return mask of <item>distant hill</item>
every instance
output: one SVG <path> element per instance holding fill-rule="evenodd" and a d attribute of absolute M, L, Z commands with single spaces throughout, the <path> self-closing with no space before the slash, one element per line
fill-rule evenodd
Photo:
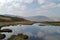
<path fill-rule="evenodd" d="M 12 26 L 21 24 L 19 25 L 31 25 L 35 22 L 33 22 L 29 20 L 24 19 L 24 18 L 17 17 L 5 16 L 7 15 L 3 16 L 5 15 L 0 15 L 0 28 L 3 26 L 8 26 L 12 25 Z"/>
<path fill-rule="evenodd" d="M 48 17 L 44 16 L 34 16 L 32 17 L 27 17 L 24 19 L 35 21 L 54 21 Z"/>
<path fill-rule="evenodd" d="M 4 14 L 4 16 L 8 16 L 13 17 L 23 18 L 23 17 L 15 15 L 9 14 Z"/>
<path fill-rule="evenodd" d="M 51 18 L 55 20 L 53 21 L 60 21 L 60 17 L 53 17 Z"/>
<path fill-rule="evenodd" d="M 5 20 L 5 22 L 14 21 L 22 21 L 26 20 L 26 19 L 14 16 L 15 17 L 12 16 L 0 15 L 0 22 L 4 22 Z"/>

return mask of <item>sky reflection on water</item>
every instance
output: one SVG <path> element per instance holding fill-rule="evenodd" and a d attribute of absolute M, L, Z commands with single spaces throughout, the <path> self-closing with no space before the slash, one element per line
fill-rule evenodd
<path fill-rule="evenodd" d="M 8 28 L 13 30 L 13 32 L 11 33 L 5 33 L 7 37 L 6 38 L 3 40 L 7 40 L 5 39 L 8 38 L 11 36 L 11 35 L 21 33 L 28 35 L 30 38 L 30 40 L 60 40 L 60 26 L 39 26 L 36 24 L 32 25 L 26 25 L 18 26 L 20 25 L 16 26 L 10 26 L 5 28 Z M 3 30 L 5 27 L 2 28 Z"/>

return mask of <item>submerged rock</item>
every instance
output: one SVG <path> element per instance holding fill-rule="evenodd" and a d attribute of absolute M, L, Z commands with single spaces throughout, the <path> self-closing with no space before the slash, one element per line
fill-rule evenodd
<path fill-rule="evenodd" d="M 4 30 L 0 30 L 0 32 L 12 32 L 12 30 L 10 29 L 2 29 Z"/>
<path fill-rule="evenodd" d="M 27 35 L 23 35 L 21 32 L 21 34 L 15 35 L 13 35 L 9 38 L 6 40 L 28 40 L 28 36 Z"/>

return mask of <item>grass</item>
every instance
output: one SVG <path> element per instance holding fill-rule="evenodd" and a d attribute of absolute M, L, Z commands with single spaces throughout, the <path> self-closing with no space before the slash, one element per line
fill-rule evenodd
<path fill-rule="evenodd" d="M 18 21 L 14 22 L 0 22 L 0 27 L 4 26 L 8 26 L 13 25 L 11 26 L 20 24 L 23 25 L 32 25 L 34 23 L 31 21 L 23 21 L 19 22 L 21 21 Z"/>
<path fill-rule="evenodd" d="M 40 22 L 40 23 L 48 25 L 56 26 L 60 26 L 60 22 Z"/>

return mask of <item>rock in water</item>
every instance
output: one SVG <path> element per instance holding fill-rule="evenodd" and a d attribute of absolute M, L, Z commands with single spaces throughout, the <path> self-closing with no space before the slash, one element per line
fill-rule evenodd
<path fill-rule="evenodd" d="M 17 35 L 13 35 L 9 38 L 6 40 L 28 40 L 28 36 L 27 35 L 19 34 Z"/>
<path fill-rule="evenodd" d="M 5 34 L 0 34 L 0 39 L 4 39 L 6 36 Z"/>

